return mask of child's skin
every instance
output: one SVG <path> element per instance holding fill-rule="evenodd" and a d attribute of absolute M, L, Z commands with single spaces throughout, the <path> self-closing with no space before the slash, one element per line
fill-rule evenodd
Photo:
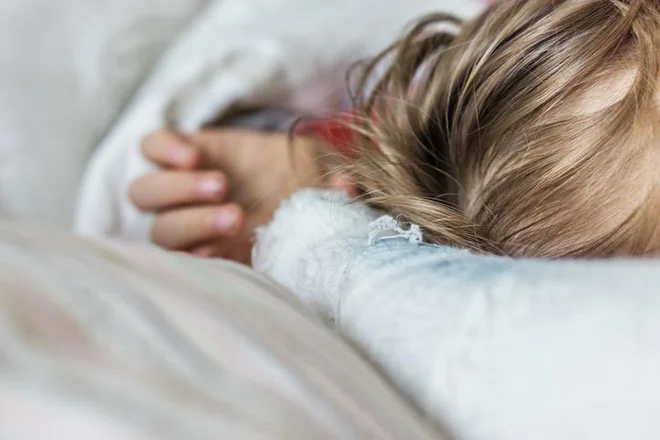
<path fill-rule="evenodd" d="M 188 252 L 201 257 L 221 257 L 249 264 L 254 229 L 268 222 L 281 200 L 302 187 L 325 186 L 323 172 L 318 160 L 318 148 L 314 141 L 298 136 L 292 143 L 286 134 L 268 134 L 259 132 L 236 130 L 208 130 L 187 138 L 168 131 L 160 131 L 147 136 L 142 144 L 143 155 L 162 169 L 134 181 L 130 189 L 130 198 L 139 209 L 156 214 L 151 233 L 154 243 L 166 249 Z M 327 183 L 338 189 L 349 189 L 341 179 L 335 178 Z"/>

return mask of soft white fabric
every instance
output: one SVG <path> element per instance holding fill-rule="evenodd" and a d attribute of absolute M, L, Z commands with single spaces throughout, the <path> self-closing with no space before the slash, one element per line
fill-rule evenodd
<path fill-rule="evenodd" d="M 398 231 L 389 219 L 375 222 L 380 215 L 359 204 L 349 205 L 346 197 L 338 193 L 303 191 L 282 206 L 271 225 L 261 232 L 254 258 L 255 267 L 282 282 L 344 334 L 352 339 L 424 410 L 462 440 L 617 440 L 621 439 L 654 440 L 660 436 L 660 261 L 541 262 L 472 255 L 466 251 L 415 244 L 418 234 L 404 225 Z"/>
<path fill-rule="evenodd" d="M 481 1 L 433 0 L 216 0 L 168 52 L 120 122 L 99 148 L 86 173 L 76 215 L 76 232 L 91 236 L 120 236 L 141 241 L 147 241 L 150 217 L 136 210 L 127 199 L 127 189 L 131 182 L 151 169 L 139 152 L 139 141 L 150 131 L 165 127 L 192 131 L 235 105 L 285 108 L 304 113 L 322 113 L 333 110 L 337 105 L 337 91 L 343 87 L 346 67 L 354 60 L 374 53 L 389 44 L 408 22 L 426 12 L 433 10 L 447 10 L 463 16 L 475 14 L 481 6 Z"/>
<path fill-rule="evenodd" d="M 196 259 L 151 248 L 108 242 L 102 243 L 0 223 L 0 440 L 444 440 L 349 343 L 334 334 L 286 289 L 251 270 L 229 262 Z"/>
<path fill-rule="evenodd" d="M 165 47 L 207 0 L 1 0 L 0 5 L 0 216 L 70 226 L 77 189 L 89 153 L 105 133 L 109 125 Z"/>

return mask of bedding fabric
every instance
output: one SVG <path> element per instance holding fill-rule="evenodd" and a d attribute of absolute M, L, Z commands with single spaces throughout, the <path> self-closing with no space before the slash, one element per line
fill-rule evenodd
<path fill-rule="evenodd" d="M 0 217 L 71 227 L 75 199 L 88 155 L 106 133 L 117 115 L 165 48 L 208 0 L 1 0 L 0 5 Z"/>
<path fill-rule="evenodd" d="M 299 193 L 281 207 L 272 223 L 260 233 L 254 259 L 255 267 L 285 284 L 336 328 L 363 349 L 414 402 L 461 440 L 616 440 L 620 439 L 651 440 L 660 438 L 660 266 L 660 261 L 620 261 L 582 262 L 518 261 L 504 258 L 474 255 L 466 251 L 418 244 L 420 233 L 384 216 L 359 204 L 351 204 L 343 194 L 308 190 Z"/>
<path fill-rule="evenodd" d="M 207 262 L 156 250 L 116 244 L 87 242 L 67 236 L 23 229 L 0 223 L 0 438 L 31 440 L 62 439 L 74 440 L 261 439 L 401 439 L 420 440 L 443 439 L 349 345 L 331 332 L 284 288 L 243 267 L 226 262 Z"/>

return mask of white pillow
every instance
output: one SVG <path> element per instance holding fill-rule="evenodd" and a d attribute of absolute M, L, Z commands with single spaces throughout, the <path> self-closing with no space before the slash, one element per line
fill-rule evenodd
<path fill-rule="evenodd" d="M 105 133 L 113 119 L 168 43 L 208 1 L 206 0 L 45 0 L 2 0 L 0 4 L 0 216 L 65 226 L 69 224 L 80 177 L 89 152 Z"/>

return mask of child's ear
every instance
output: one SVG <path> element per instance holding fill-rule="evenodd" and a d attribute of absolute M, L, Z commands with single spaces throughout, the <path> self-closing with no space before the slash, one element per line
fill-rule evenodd
<path fill-rule="evenodd" d="M 346 174 L 339 172 L 330 177 L 329 183 L 329 187 L 334 190 L 346 192 L 352 198 L 356 198 L 358 194 L 355 184 L 350 180 Z"/>

